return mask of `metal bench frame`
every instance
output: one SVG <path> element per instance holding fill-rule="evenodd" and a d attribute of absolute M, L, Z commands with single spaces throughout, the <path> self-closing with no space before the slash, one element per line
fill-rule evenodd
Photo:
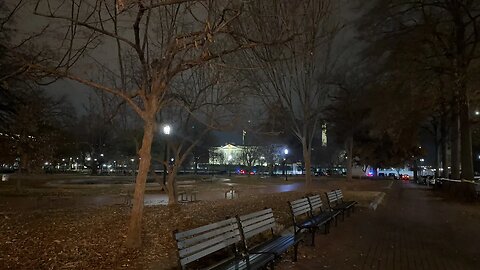
<path fill-rule="evenodd" d="M 308 197 L 307 198 L 310 204 L 311 210 L 311 214 L 313 218 L 319 218 L 322 216 L 329 216 L 333 219 L 335 220 L 335 226 L 338 226 L 338 215 L 342 212 L 338 210 L 329 209 L 329 210 L 324 209 L 322 200 L 320 195 L 318 193 L 317 195 L 313 195 Z"/>
<path fill-rule="evenodd" d="M 273 230 L 276 223 L 272 209 L 266 209 L 245 215 L 237 216 L 241 233 L 244 251 L 249 254 L 273 254 L 277 259 L 291 247 L 294 247 L 293 261 L 297 261 L 298 246 L 303 237 L 293 234 L 295 235 L 285 235 L 281 236 L 275 235 L 274 230 Z M 255 246 L 251 247 L 249 239 L 265 233 L 268 232 L 272 235 L 270 239 Z M 273 269 L 273 264 L 271 266 Z"/>
<path fill-rule="evenodd" d="M 315 242 L 315 234 L 317 230 L 322 226 L 324 226 L 326 235 L 329 231 L 330 224 L 332 217 L 326 215 L 320 218 L 319 216 L 315 217 L 312 213 L 312 208 L 308 198 L 303 198 L 290 202 L 289 203 L 290 209 L 293 222 L 294 229 L 294 233 L 297 235 L 301 233 L 305 230 L 308 230 L 311 234 L 311 245 L 314 246 Z"/>
<path fill-rule="evenodd" d="M 354 208 L 357 203 L 356 201 L 344 201 L 343 198 L 343 194 L 341 190 L 337 189 L 338 190 L 333 190 L 329 192 L 325 192 L 327 199 L 328 204 L 330 209 L 333 210 L 337 210 L 341 211 L 342 215 L 342 220 L 344 220 L 346 211 L 348 217 L 350 213 L 349 209 L 350 210 L 354 213 Z"/>

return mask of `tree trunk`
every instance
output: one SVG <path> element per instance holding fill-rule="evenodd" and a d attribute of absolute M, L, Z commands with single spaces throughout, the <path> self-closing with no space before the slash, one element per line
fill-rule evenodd
<path fill-rule="evenodd" d="M 168 197 L 168 205 L 173 205 L 177 204 L 177 198 L 178 200 L 177 191 L 176 179 L 177 171 L 177 167 L 175 163 L 173 167 L 173 168 L 170 169 L 170 173 L 168 175 L 167 185 Z"/>
<path fill-rule="evenodd" d="M 142 143 L 139 153 L 139 165 L 138 174 L 136 178 L 135 189 L 133 200 L 133 203 L 126 241 L 126 246 L 130 248 L 139 248 L 141 245 L 141 228 L 144 204 L 144 196 L 147 177 L 151 162 L 151 149 L 155 128 L 155 118 L 154 115 L 144 120 L 144 131 Z"/>
<path fill-rule="evenodd" d="M 459 132 L 458 105 L 456 101 L 453 102 L 451 117 L 451 130 L 450 134 L 451 144 L 451 179 L 460 179 L 460 170 L 459 147 Z"/>
<path fill-rule="evenodd" d="M 443 113 L 441 117 L 441 125 L 440 129 L 441 129 L 440 135 L 441 137 L 441 152 L 442 168 L 442 172 L 441 177 L 444 178 L 448 178 L 448 167 L 447 152 L 448 144 L 447 139 L 448 135 L 447 124 L 447 114 Z"/>
<path fill-rule="evenodd" d="M 21 193 L 22 191 L 22 185 L 21 180 L 22 176 L 21 176 L 17 178 L 15 182 L 15 192 L 17 193 Z"/>
<path fill-rule="evenodd" d="M 346 143 L 347 159 L 346 165 L 347 173 L 347 181 L 351 181 L 352 179 L 352 174 L 353 156 L 353 136 L 349 136 L 347 139 Z"/>
<path fill-rule="evenodd" d="M 438 129 L 435 129 L 434 144 L 434 166 L 435 172 L 434 176 L 436 179 L 439 175 L 439 160 L 440 160 L 439 156 L 440 152 L 439 150 L 440 146 L 440 142 L 438 139 Z"/>
<path fill-rule="evenodd" d="M 435 166 L 434 164 L 435 172 L 434 177 L 437 178 L 440 176 L 439 172 L 440 164 L 439 166 L 440 159 L 439 155 L 440 155 L 439 147 L 440 147 L 438 143 L 436 143 L 435 148 L 435 155 L 434 160 Z"/>
<path fill-rule="evenodd" d="M 29 157 L 27 153 L 22 153 L 21 157 L 21 161 L 20 172 L 24 174 L 28 174 L 29 172 Z"/>
<path fill-rule="evenodd" d="M 461 147 L 461 179 L 472 180 L 474 179 L 473 159 L 472 146 L 471 127 L 470 122 L 469 101 L 466 87 L 465 83 L 461 83 L 461 87 L 459 101 L 459 108 Z"/>
<path fill-rule="evenodd" d="M 312 181 L 311 168 L 311 149 L 304 144 L 303 147 L 303 154 L 305 166 L 306 185 L 307 187 L 311 186 Z"/>
<path fill-rule="evenodd" d="M 416 157 L 413 162 L 414 162 L 414 167 L 413 176 L 414 174 L 413 178 L 414 182 L 417 182 L 418 180 L 418 162 Z"/>

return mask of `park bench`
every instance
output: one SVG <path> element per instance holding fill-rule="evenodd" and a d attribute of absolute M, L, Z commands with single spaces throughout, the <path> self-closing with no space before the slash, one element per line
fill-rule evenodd
<path fill-rule="evenodd" d="M 297 235 L 306 230 L 311 233 L 311 243 L 313 247 L 315 240 L 315 234 L 317 230 L 323 225 L 325 229 L 325 233 L 329 233 L 329 226 L 333 216 L 327 215 L 322 215 L 312 216 L 312 209 L 308 198 L 303 198 L 290 202 L 289 202 L 294 229 L 294 234 Z"/>
<path fill-rule="evenodd" d="M 238 252 L 238 247 L 241 243 L 243 238 L 239 226 L 239 221 L 235 218 L 230 218 L 225 220 L 182 232 L 174 231 L 174 235 L 177 245 L 179 257 L 179 264 L 182 269 L 232 269 L 261 269 L 273 262 L 275 255 L 262 253 L 254 254 L 242 254 Z M 231 248 L 230 256 L 226 251 Z M 217 261 L 220 256 L 220 262 Z"/>
<path fill-rule="evenodd" d="M 350 209 L 353 213 L 354 211 L 354 206 L 358 203 L 355 201 L 344 201 L 342 191 L 339 189 L 328 192 L 326 192 L 326 195 L 328 203 L 330 209 L 334 211 L 341 211 L 342 215 L 342 220 L 344 220 L 345 215 L 345 211 L 346 212 L 348 216 L 349 214 Z"/>
<path fill-rule="evenodd" d="M 179 185 L 178 187 L 178 191 L 177 195 L 180 197 L 178 198 L 180 202 L 192 202 L 197 201 L 197 194 L 199 193 L 198 190 L 195 189 L 193 185 Z"/>
<path fill-rule="evenodd" d="M 321 197 L 318 193 L 317 195 L 313 195 L 308 197 L 307 198 L 310 204 L 311 212 L 312 217 L 315 219 L 322 220 L 326 217 L 330 217 L 330 218 L 335 220 L 335 226 L 339 225 L 338 224 L 337 216 L 341 213 L 341 211 L 332 209 L 328 210 L 324 209 L 322 199 L 321 201 Z"/>
<path fill-rule="evenodd" d="M 224 191 L 224 195 L 225 199 L 230 199 L 239 198 L 239 191 L 236 190 L 232 187 L 228 188 L 230 189 L 225 189 Z"/>
<path fill-rule="evenodd" d="M 273 255 L 277 258 L 287 251 L 290 247 L 294 247 L 293 261 L 297 260 L 298 245 L 303 238 L 299 235 L 294 234 L 286 235 L 275 235 L 274 230 L 273 231 L 276 222 L 271 208 L 237 217 L 240 224 L 240 228 L 244 246 L 244 250 L 249 254 L 268 254 Z M 252 241 L 259 238 L 266 234 L 270 235 L 266 241 L 262 241 L 259 243 Z"/>

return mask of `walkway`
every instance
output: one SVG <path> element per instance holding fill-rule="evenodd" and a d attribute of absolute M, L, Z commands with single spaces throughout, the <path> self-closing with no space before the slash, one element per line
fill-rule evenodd
<path fill-rule="evenodd" d="M 358 211 L 344 222 L 340 222 L 337 228 L 333 227 L 330 234 L 317 237 L 316 248 L 303 245 L 300 249 L 300 257 L 297 263 L 286 262 L 278 265 L 282 269 L 449 269 L 480 269 L 480 205 L 466 205 L 452 202 L 448 202 L 436 197 L 432 191 L 410 183 L 396 182 L 387 192 L 386 201 L 375 211 L 364 209 Z"/>

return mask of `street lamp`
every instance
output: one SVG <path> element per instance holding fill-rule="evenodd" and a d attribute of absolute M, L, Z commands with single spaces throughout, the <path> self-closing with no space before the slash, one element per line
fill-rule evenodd
<path fill-rule="evenodd" d="M 228 155 L 227 159 L 228 161 L 228 175 L 231 176 L 231 173 L 230 166 L 232 158 L 233 158 L 232 155 Z"/>
<path fill-rule="evenodd" d="M 167 124 L 163 126 L 162 130 L 164 135 L 166 135 L 164 141 L 164 149 L 163 168 L 163 187 L 167 186 L 166 185 L 167 165 L 166 167 L 167 159 L 167 152 L 168 150 L 167 143 L 166 139 L 169 134 L 170 136 L 171 130 L 171 126 Z"/>
<path fill-rule="evenodd" d="M 167 124 L 163 126 L 163 132 L 165 135 L 169 135 L 171 131 L 171 126 Z"/>
<path fill-rule="evenodd" d="M 287 156 L 289 153 L 289 151 L 286 147 L 284 150 L 284 169 L 285 177 L 285 181 L 289 181 L 288 180 L 287 165 L 286 167 L 287 163 Z"/>

